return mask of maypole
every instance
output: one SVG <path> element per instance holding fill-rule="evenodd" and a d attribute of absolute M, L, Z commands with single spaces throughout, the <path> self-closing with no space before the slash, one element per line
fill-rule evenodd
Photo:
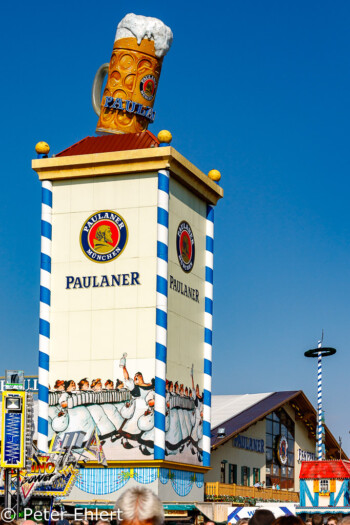
<path fill-rule="evenodd" d="M 318 341 L 318 348 L 308 350 L 303 354 L 307 357 L 317 358 L 317 397 L 318 401 L 317 406 L 317 427 L 316 452 L 316 456 L 318 460 L 325 460 L 325 449 L 323 441 L 324 431 L 324 422 L 322 404 L 322 357 L 325 357 L 336 354 L 336 349 L 329 347 L 322 347 L 323 339 L 323 330 L 321 340 Z"/>

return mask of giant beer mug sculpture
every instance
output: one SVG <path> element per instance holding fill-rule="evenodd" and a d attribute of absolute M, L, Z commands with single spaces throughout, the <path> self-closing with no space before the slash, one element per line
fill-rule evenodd
<path fill-rule="evenodd" d="M 100 67 L 95 77 L 92 94 L 93 107 L 99 118 L 96 131 L 104 133 L 135 133 L 144 131 L 154 119 L 153 105 L 160 75 L 163 58 L 170 48 L 173 38 L 171 29 L 158 19 L 131 14 L 125 16 L 118 25 L 110 64 L 105 64 Z M 108 79 L 101 99 L 101 93 L 103 81 L 108 71 Z"/>

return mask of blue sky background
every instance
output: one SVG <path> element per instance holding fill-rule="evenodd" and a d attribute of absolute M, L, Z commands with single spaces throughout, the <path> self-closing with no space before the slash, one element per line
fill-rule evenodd
<path fill-rule="evenodd" d="M 46 140 L 55 154 L 87 135 L 94 135 L 97 119 L 90 102 L 91 85 L 97 68 L 110 59 L 117 24 L 128 11 L 160 18 L 174 30 L 174 45 L 165 59 L 155 105 L 157 113 L 151 132 L 168 129 L 173 133 L 173 146 L 206 173 L 214 167 L 221 171 L 225 196 L 216 209 L 215 236 L 215 279 L 213 391 L 218 394 L 261 392 L 301 388 L 315 405 L 316 401 L 316 361 L 304 358 L 303 351 L 315 346 L 324 327 L 326 345 L 337 347 L 338 353 L 324 362 L 324 402 L 327 422 L 337 439 L 341 434 L 345 450 L 350 454 L 350 426 L 348 405 L 350 288 L 349 139 L 349 46 L 350 2 L 253 0 L 202 2 L 124 2 L 67 1 L 30 3 L 22 1 L 3 5 L 0 34 L 2 81 L 1 85 L 2 123 L 1 129 L 0 258 L 0 341 L 2 368 L 24 368 L 27 374 L 37 372 L 40 237 L 40 184 L 30 165 L 36 142 Z"/>

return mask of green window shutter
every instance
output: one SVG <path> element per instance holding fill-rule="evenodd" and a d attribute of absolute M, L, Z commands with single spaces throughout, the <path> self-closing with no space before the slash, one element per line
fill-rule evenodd
<path fill-rule="evenodd" d="M 234 467 L 233 482 L 233 483 L 237 484 L 237 466 L 235 463 Z"/>
<path fill-rule="evenodd" d="M 250 469 L 251 468 L 247 467 L 247 486 L 250 486 Z"/>
<path fill-rule="evenodd" d="M 241 485 L 244 485 L 244 467 L 241 467 Z"/>

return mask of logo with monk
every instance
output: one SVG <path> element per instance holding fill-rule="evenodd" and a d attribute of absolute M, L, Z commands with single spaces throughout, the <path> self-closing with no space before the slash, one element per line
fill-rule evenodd
<path fill-rule="evenodd" d="M 180 265 L 184 272 L 190 272 L 193 268 L 195 256 L 195 243 L 193 234 L 192 230 L 190 226 L 186 221 L 182 221 L 179 225 L 177 231 L 177 252 L 178 258 Z"/>
<path fill-rule="evenodd" d="M 90 216 L 83 225 L 80 234 L 80 241 L 81 247 L 85 255 L 92 261 L 101 263 L 110 262 L 120 255 L 126 246 L 128 238 L 128 229 L 125 221 L 118 213 L 108 210 L 104 210 Z"/>
<path fill-rule="evenodd" d="M 145 75 L 147 76 L 143 77 L 140 83 L 140 90 L 143 97 L 148 101 L 154 100 L 153 99 L 155 94 L 156 88 L 156 78 L 152 75 Z"/>

